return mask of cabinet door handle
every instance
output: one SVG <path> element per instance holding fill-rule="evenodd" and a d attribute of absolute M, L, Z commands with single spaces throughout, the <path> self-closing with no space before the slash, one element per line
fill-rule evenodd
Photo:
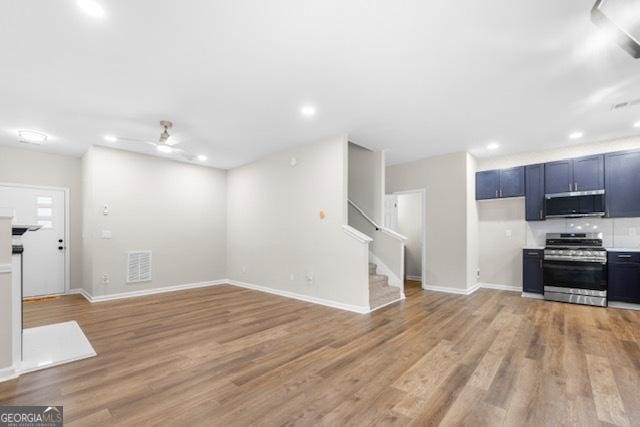
<path fill-rule="evenodd" d="M 578 191 L 578 184 L 576 183 L 574 183 L 574 191 Z"/>
<path fill-rule="evenodd" d="M 499 197 L 499 190 L 496 190 L 496 195 L 495 193 L 496 198 Z"/>
<path fill-rule="evenodd" d="M 503 193 L 502 189 L 500 189 L 500 193 L 499 191 L 500 195 L 501 198 L 503 194 Z"/>
<path fill-rule="evenodd" d="M 528 252 L 527 255 L 536 256 L 539 254 L 535 252 Z"/>
<path fill-rule="evenodd" d="M 543 217 L 543 211 L 541 208 L 539 211 L 539 219 L 541 219 L 542 221 Z"/>
<path fill-rule="evenodd" d="M 617 255 L 619 259 L 620 258 L 631 258 L 631 255 Z"/>
<path fill-rule="evenodd" d="M 542 268 L 543 268 L 543 263 L 541 259 L 539 262 L 539 267 Z"/>
<path fill-rule="evenodd" d="M 572 191 L 572 183 L 569 183 L 569 191 Z"/>

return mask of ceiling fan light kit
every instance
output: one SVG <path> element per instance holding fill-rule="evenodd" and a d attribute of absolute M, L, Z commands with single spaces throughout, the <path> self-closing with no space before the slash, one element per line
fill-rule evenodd
<path fill-rule="evenodd" d="M 180 141 L 174 140 L 169 132 L 169 130 L 173 128 L 173 123 L 168 120 L 161 120 L 160 124 L 163 129 L 158 139 L 158 142 L 154 142 L 149 140 L 143 140 L 134 138 L 122 137 L 117 137 L 117 141 L 122 141 L 146 144 L 149 145 L 154 146 L 158 152 L 169 155 L 173 155 L 176 154 L 188 161 L 193 161 L 198 158 L 193 154 L 186 150 L 175 147 Z"/>

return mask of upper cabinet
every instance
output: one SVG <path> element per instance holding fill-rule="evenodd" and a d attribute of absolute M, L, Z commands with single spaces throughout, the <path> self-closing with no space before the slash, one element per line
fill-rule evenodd
<path fill-rule="evenodd" d="M 640 151 L 635 151 L 631 152 L 622 152 L 605 154 L 606 188 L 605 192 L 607 215 L 609 217 L 640 217 Z"/>
<path fill-rule="evenodd" d="M 544 202 L 545 192 L 544 188 L 545 184 L 545 164 L 538 164 L 536 165 L 529 165 L 525 167 L 525 217 L 527 221 L 537 221 L 544 220 Z"/>
<path fill-rule="evenodd" d="M 604 155 L 595 155 L 578 158 L 552 162 L 545 164 L 545 193 L 549 194 L 582 191 L 600 190 L 604 189 Z"/>
<path fill-rule="evenodd" d="M 515 197 L 524 196 L 525 186 L 524 167 L 517 167 L 508 169 L 484 171 L 476 173 L 476 200 Z"/>

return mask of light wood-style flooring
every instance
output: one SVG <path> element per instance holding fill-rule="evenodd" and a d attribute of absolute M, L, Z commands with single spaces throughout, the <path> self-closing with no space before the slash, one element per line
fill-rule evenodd
<path fill-rule="evenodd" d="M 0 404 L 64 404 L 65 424 L 72 425 L 332 425 L 538 425 L 640 425 L 640 312 L 586 307 L 521 298 L 517 293 L 481 289 L 469 297 L 425 291 L 410 282 L 406 300 L 365 316 L 226 285 L 95 304 L 76 296 L 25 305 L 28 327 L 76 319 L 97 351 L 98 357 L 21 376 L 18 380 L 0 383 Z"/>

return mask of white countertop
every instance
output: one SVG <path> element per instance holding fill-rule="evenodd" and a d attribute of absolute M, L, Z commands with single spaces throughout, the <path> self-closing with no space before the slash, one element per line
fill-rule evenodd
<path fill-rule="evenodd" d="M 522 249 L 527 250 L 543 250 L 544 248 L 545 247 L 533 246 L 527 246 Z"/>

